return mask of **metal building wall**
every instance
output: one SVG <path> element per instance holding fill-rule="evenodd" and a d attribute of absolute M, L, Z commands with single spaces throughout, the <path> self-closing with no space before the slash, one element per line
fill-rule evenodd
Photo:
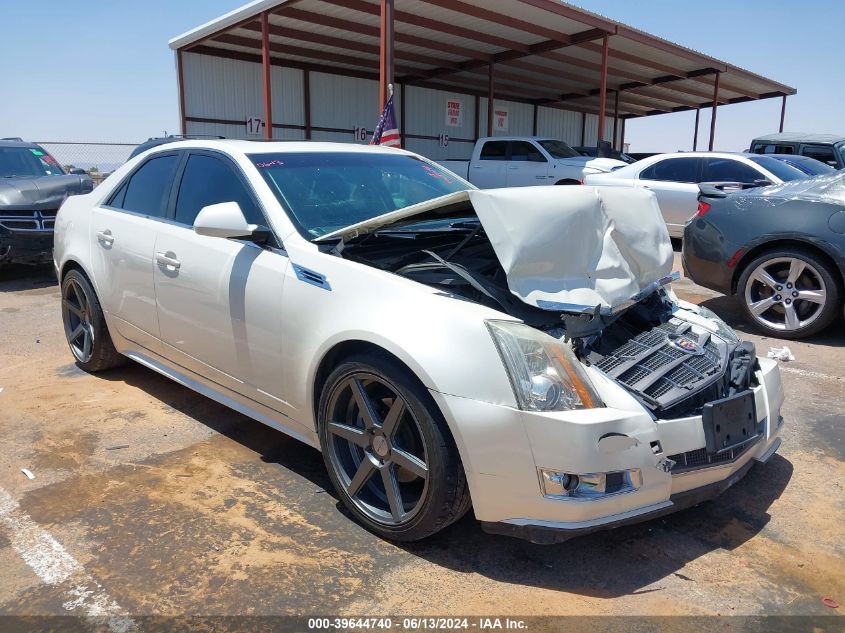
<path fill-rule="evenodd" d="M 236 138 L 246 138 L 245 120 L 252 116 L 263 118 L 262 69 L 258 63 L 185 52 L 183 56 L 183 74 L 188 134 L 214 135 Z M 397 123 L 405 134 L 405 148 L 436 160 L 470 158 L 476 129 L 475 96 L 456 92 L 412 86 L 405 87 L 407 124 L 402 128 L 402 88 L 397 85 L 395 97 Z M 357 126 L 368 130 L 367 143 L 378 120 L 378 85 L 377 81 L 311 71 L 309 76 L 312 140 L 356 142 L 353 132 Z M 304 71 L 274 65 L 271 69 L 274 139 L 305 139 Z M 581 143 L 581 113 L 541 107 L 538 111 L 538 134 L 561 139 L 573 145 Z M 508 131 L 494 131 L 494 135 L 528 136 L 533 132 L 533 105 L 497 99 L 494 107 L 508 109 Z M 449 127 L 445 118 L 448 100 L 461 101 L 462 121 L 459 127 Z M 584 144 L 595 145 L 597 133 L 597 115 L 587 115 Z M 487 134 L 487 98 L 480 97 L 477 128 L 481 137 Z M 606 139 L 612 135 L 613 118 L 608 116 L 605 128 Z M 437 140 L 442 133 L 451 138 L 444 148 Z M 276 127 L 280 125 L 299 126 L 299 129 Z M 192 117 L 211 121 L 191 121 Z"/>

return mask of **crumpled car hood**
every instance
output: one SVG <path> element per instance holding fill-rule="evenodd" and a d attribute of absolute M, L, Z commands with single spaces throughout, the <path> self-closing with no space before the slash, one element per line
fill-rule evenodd
<path fill-rule="evenodd" d="M 597 306 L 612 309 L 627 303 L 671 274 L 673 263 L 673 252 L 666 226 L 653 193 L 639 189 L 607 187 L 542 186 L 484 190 L 466 190 L 382 215 L 320 237 L 317 241 L 352 238 L 419 215 L 443 209 L 444 215 L 466 200 L 471 203 L 506 274 L 509 290 L 527 304 L 546 310 L 581 310 Z"/>
<path fill-rule="evenodd" d="M 67 175 L 55 175 L 36 177 L 20 177 L 0 179 L 0 206 L 4 207 L 34 209 L 56 209 L 68 195 L 84 194 L 93 190 L 93 182 L 88 176 L 74 175 Z"/>

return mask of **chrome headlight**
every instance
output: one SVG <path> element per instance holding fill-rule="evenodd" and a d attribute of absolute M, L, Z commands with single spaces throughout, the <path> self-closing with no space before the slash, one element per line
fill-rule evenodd
<path fill-rule="evenodd" d="M 532 411 L 558 411 L 603 406 L 585 371 L 575 356 L 571 346 L 531 327 L 520 323 L 490 320 L 486 322 L 499 352 L 513 388 L 520 409 Z"/>

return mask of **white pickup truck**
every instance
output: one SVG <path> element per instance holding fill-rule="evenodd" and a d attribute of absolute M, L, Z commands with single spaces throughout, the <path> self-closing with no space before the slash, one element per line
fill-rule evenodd
<path fill-rule="evenodd" d="M 581 184 L 587 175 L 610 172 L 627 164 L 619 160 L 583 156 L 562 141 L 545 137 L 497 137 L 481 137 L 476 141 L 471 160 L 446 160 L 437 162 L 482 189 L 491 188 L 555 184 Z"/>

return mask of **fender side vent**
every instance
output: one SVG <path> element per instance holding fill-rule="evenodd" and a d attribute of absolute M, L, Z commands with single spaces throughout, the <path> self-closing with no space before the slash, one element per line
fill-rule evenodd
<path fill-rule="evenodd" d="M 294 270 L 297 278 L 298 279 L 305 282 L 330 291 L 331 287 L 325 276 L 317 272 L 305 268 L 296 264 L 292 264 Z"/>

